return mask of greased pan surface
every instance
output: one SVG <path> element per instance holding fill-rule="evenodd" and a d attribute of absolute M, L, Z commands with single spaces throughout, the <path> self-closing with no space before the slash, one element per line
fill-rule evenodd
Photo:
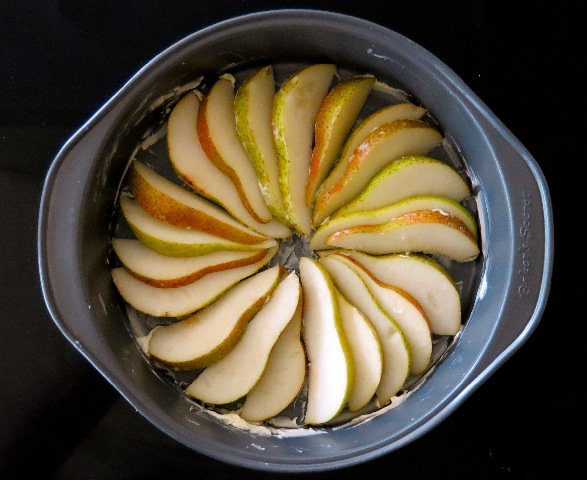
<path fill-rule="evenodd" d="M 193 34 L 161 53 L 142 69 L 67 142 L 56 157 L 45 182 L 39 224 L 39 266 L 45 300 L 58 328 L 136 409 L 160 429 L 187 446 L 219 460 L 251 468 L 274 471 L 312 471 L 344 467 L 391 452 L 426 433 L 450 414 L 527 339 L 539 321 L 547 298 L 552 266 L 552 216 L 547 185 L 533 158 L 472 91 L 442 62 L 418 45 L 396 33 L 357 18 L 317 11 L 285 10 L 250 15 L 223 22 Z M 112 285 L 107 260 L 110 248 L 110 227 L 118 188 L 130 155 L 148 128 L 156 125 L 180 93 L 176 87 L 191 83 L 195 78 L 253 64 L 286 60 L 303 62 L 328 61 L 350 70 L 368 72 L 414 95 L 432 114 L 467 161 L 468 173 L 475 187 L 484 259 L 474 280 L 477 288 L 467 314 L 466 325 L 454 345 L 424 384 L 390 414 L 384 414 L 350 428 L 331 429 L 315 435 L 294 437 L 263 437 L 231 428 L 194 408 L 174 389 L 154 375 L 126 328 L 125 316 Z"/>

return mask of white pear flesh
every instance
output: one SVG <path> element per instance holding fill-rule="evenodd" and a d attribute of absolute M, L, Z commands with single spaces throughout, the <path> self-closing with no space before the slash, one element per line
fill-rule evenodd
<path fill-rule="evenodd" d="M 356 261 L 373 275 L 377 279 L 384 283 L 397 286 L 415 298 L 425 311 L 430 323 L 431 332 L 438 335 L 456 335 L 460 329 L 462 321 L 461 302 L 458 289 L 448 271 L 436 261 L 426 256 L 413 254 L 409 255 L 394 254 L 381 256 L 374 256 L 356 251 L 343 251 L 339 253 Z"/>
<path fill-rule="evenodd" d="M 352 359 L 342 325 L 338 304 L 337 293 L 328 274 L 318 262 L 307 257 L 302 257 L 299 263 L 304 302 L 303 311 L 303 338 L 308 357 L 308 395 L 304 423 L 311 425 L 323 424 L 334 418 L 346 405 L 354 378 Z"/>
<path fill-rule="evenodd" d="M 272 239 L 268 239 L 261 243 L 253 244 L 244 244 L 232 241 L 204 232 L 175 226 L 161 221 L 150 215 L 128 196 L 122 196 L 120 200 L 120 206 L 123 215 L 135 235 L 144 245 L 161 254 L 170 256 L 183 257 L 197 256 L 219 251 L 256 251 L 273 247 L 277 243 Z"/>
<path fill-rule="evenodd" d="M 410 352 L 410 374 L 419 375 L 425 372 L 430 365 L 432 354 L 432 337 L 427 318 L 421 306 L 396 287 L 376 282 L 368 273 L 346 257 L 333 254 L 332 258 L 342 262 L 350 268 L 360 277 L 381 307 L 402 331 Z"/>
<path fill-rule="evenodd" d="M 237 133 L 234 109 L 234 77 L 224 75 L 217 80 L 204 100 L 199 110 L 197 124 L 199 140 L 208 157 L 221 171 L 227 175 L 235 186 L 245 207 L 257 221 L 264 223 L 271 221 L 272 216 L 264 201 L 254 167 L 246 152 Z"/>
<path fill-rule="evenodd" d="M 302 301 L 300 297 L 296 311 L 293 317 L 279 337 L 270 353 L 265 369 L 259 380 L 247 395 L 240 414 L 243 419 L 252 422 L 259 422 L 276 416 L 288 407 L 297 397 L 303 386 L 306 374 L 306 356 L 301 337 L 302 313 Z"/>
<path fill-rule="evenodd" d="M 129 181 L 130 191 L 136 202 L 151 215 L 164 222 L 181 227 L 195 229 L 241 243 L 255 244 L 263 242 L 267 237 L 260 235 L 238 222 L 224 210 L 201 197 L 169 180 L 141 162 L 134 161 L 131 169 Z"/>
<path fill-rule="evenodd" d="M 325 191 L 329 189 L 343 177 L 347 167 L 356 149 L 370 133 L 382 126 L 393 122 L 397 120 L 409 119 L 410 120 L 419 120 L 426 114 L 426 110 L 411 103 L 401 103 L 384 107 L 376 111 L 360 122 L 352 131 L 346 140 L 338 161 L 335 166 L 319 188 L 318 193 L 320 195 Z"/>
<path fill-rule="evenodd" d="M 225 208 L 232 216 L 258 233 L 274 238 L 286 238 L 291 236 L 291 230 L 280 222 L 273 220 L 268 223 L 259 222 L 248 212 L 241 200 L 237 189 L 227 176 L 215 166 L 205 153 L 197 135 L 197 119 L 200 106 L 200 97 L 194 92 L 189 92 L 173 108 L 168 119 L 167 132 L 167 144 L 171 164 L 178 177 L 198 193 L 218 204 Z"/>
<path fill-rule="evenodd" d="M 371 133 L 364 140 L 355 150 L 342 178 L 329 189 L 317 197 L 313 214 L 313 225 L 319 225 L 326 218 L 351 201 L 361 192 L 378 172 L 393 161 L 403 156 L 425 154 L 434 149 L 442 141 L 442 136 L 437 130 L 423 122 L 415 120 L 398 120 L 389 124 L 384 125 Z"/>
<path fill-rule="evenodd" d="M 336 71 L 336 66 L 328 64 L 315 64 L 301 70 L 287 80 L 276 93 L 273 106 L 272 118 L 273 132 L 278 159 L 280 188 L 289 224 L 294 226 L 300 233 L 309 234 L 311 227 L 311 212 L 305 201 L 305 197 L 313 146 L 316 116 L 323 101 L 327 94 Z"/>
<path fill-rule="evenodd" d="M 161 288 L 171 288 L 183 286 L 195 281 L 210 273 L 248 265 L 262 260 L 268 254 L 267 250 L 260 250 L 256 252 L 221 251 L 194 257 L 173 257 L 162 255 L 145 246 L 135 239 L 112 238 L 113 249 L 125 269 L 139 280 L 153 286 Z"/>
<path fill-rule="evenodd" d="M 315 127 L 315 139 L 306 191 L 306 206 L 311 206 L 317 189 L 330 171 L 340 152 L 349 132 L 353 126 L 375 82 L 375 78 L 371 76 L 361 76 L 342 81 L 332 88 L 322 103 L 316 118 Z"/>
<path fill-rule="evenodd" d="M 349 343 L 355 370 L 355 380 L 348 401 L 349 411 L 356 411 L 362 408 L 371 401 L 376 391 L 381 379 L 383 368 L 383 353 L 380 341 L 376 331 L 369 321 L 357 308 L 352 305 L 339 293 L 338 297 L 340 313 L 345 334 Z"/>
<path fill-rule="evenodd" d="M 403 387 L 409 375 L 410 369 L 410 359 L 409 350 L 403 334 L 397 325 L 383 310 L 359 276 L 350 268 L 341 262 L 328 257 L 322 257 L 319 262 L 326 268 L 335 285 L 350 303 L 354 305 L 371 323 L 379 336 L 383 353 L 383 370 L 380 382 L 376 392 L 377 399 L 381 405 L 386 405 Z"/>
<path fill-rule="evenodd" d="M 372 254 L 406 253 L 417 252 L 441 255 L 458 262 L 466 262 L 474 260 L 480 253 L 476 238 L 461 220 L 456 217 L 440 212 L 424 210 L 404 214 L 387 223 L 379 225 L 367 225 L 352 227 L 331 234 L 326 240 L 327 245 L 348 249 L 353 249 Z"/>
<path fill-rule="evenodd" d="M 383 169 L 374 177 L 360 194 L 352 201 L 341 209 L 339 213 L 355 212 L 376 209 L 415 195 L 430 195 L 447 197 L 458 202 L 471 195 L 471 191 L 466 182 L 453 167 L 439 160 L 426 156 L 408 156 L 396 160 Z"/>
<path fill-rule="evenodd" d="M 249 322 L 241 338 L 234 348 L 220 360 L 207 368 L 184 390 L 187 395 L 207 403 L 221 405 L 233 402 L 245 396 L 254 386 L 260 378 L 265 368 L 272 349 L 280 335 L 294 315 L 297 306 L 300 293 L 300 284 L 296 273 L 291 273 L 276 287 L 268 301 Z"/>
<path fill-rule="evenodd" d="M 137 310 L 146 314 L 161 317 L 178 317 L 187 315 L 208 305 L 238 282 L 254 274 L 270 261 L 277 251 L 277 247 L 270 248 L 262 259 L 252 264 L 211 273 L 189 284 L 173 288 L 161 288 L 150 285 L 137 279 L 123 268 L 119 267 L 112 269 L 111 274 L 116 287 L 125 301 Z"/>
<path fill-rule="evenodd" d="M 362 225 L 381 225 L 407 213 L 422 210 L 436 210 L 459 218 L 476 237 L 477 229 L 475 220 L 469 211 L 460 204 L 448 198 L 437 196 L 420 195 L 406 198 L 395 203 L 373 210 L 345 213 L 341 211 L 321 225 L 311 238 L 310 247 L 314 250 L 335 248 L 326 244 L 326 239 L 335 232 Z"/>
<path fill-rule="evenodd" d="M 150 334 L 148 353 L 160 362 L 178 369 L 187 369 L 204 368 L 218 361 L 231 351 L 239 341 L 248 323 L 261 308 L 277 284 L 282 270 L 276 266 L 253 275 L 236 285 L 210 305 L 187 318 L 168 325 L 155 327 Z"/>
<path fill-rule="evenodd" d="M 255 169 L 263 197 L 270 211 L 282 222 L 286 222 L 285 211 L 279 185 L 278 161 L 273 138 L 272 123 L 272 110 L 275 91 L 275 83 L 273 70 L 272 66 L 266 66 L 257 71 L 242 84 L 237 91 L 234 103 L 234 110 L 237 133 Z"/>

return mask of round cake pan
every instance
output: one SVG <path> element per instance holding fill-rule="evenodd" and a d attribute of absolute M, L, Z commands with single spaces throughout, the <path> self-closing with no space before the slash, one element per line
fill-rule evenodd
<path fill-rule="evenodd" d="M 423 435 L 440 423 L 526 341 L 540 320 L 547 298 L 552 267 L 553 231 L 549 192 L 541 171 L 532 156 L 458 76 L 428 51 L 398 33 L 360 19 L 322 11 L 284 10 L 253 14 L 226 21 L 192 34 L 159 54 L 131 78 L 59 151 L 46 177 L 40 212 L 38 245 L 40 278 L 47 307 L 62 333 L 135 409 L 165 433 L 198 452 L 235 465 L 269 471 L 292 472 L 325 470 L 349 466 L 392 452 Z M 196 78 L 251 65 L 279 62 L 329 62 L 356 72 L 372 73 L 383 81 L 409 92 L 429 110 L 467 162 L 468 174 L 474 186 L 482 241 L 482 259 L 476 275 L 473 299 L 467 309 L 464 328 L 448 352 L 422 385 L 395 409 L 352 426 L 322 429 L 318 434 L 305 436 L 261 435 L 233 428 L 192 405 L 180 392 L 154 374 L 128 330 L 126 315 L 111 280 L 108 260 L 115 199 L 128 161 L 149 128 L 157 126 L 183 91 L 180 86 L 190 85 Z"/>

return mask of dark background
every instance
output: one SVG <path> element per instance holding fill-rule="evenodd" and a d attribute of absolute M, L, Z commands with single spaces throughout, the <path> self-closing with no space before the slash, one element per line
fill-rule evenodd
<path fill-rule="evenodd" d="M 36 246 L 37 214 L 44 175 L 61 144 L 147 61 L 175 41 L 200 28 L 236 15 L 271 8 L 300 7 L 329 9 L 368 19 L 404 34 L 432 52 L 459 74 L 532 153 L 548 179 L 554 210 L 556 253 L 550 298 L 538 329 L 515 355 L 438 428 L 399 451 L 353 468 L 308 476 L 327 479 L 375 475 L 415 478 L 540 478 L 545 472 L 561 475 L 581 467 L 580 446 L 584 429 L 585 347 L 583 298 L 584 240 L 581 228 L 585 215 L 584 187 L 586 86 L 584 71 L 586 36 L 579 2 L 410 1 L 304 2 L 222 1 L 54 1 L 0 1 L 0 325 L 0 479 L 27 478 L 37 472 L 41 478 L 72 479 L 219 478 L 271 478 L 276 475 L 257 473 L 219 463 L 191 451 L 159 432 L 133 410 L 60 334 L 45 309 L 38 281 Z M 568 437 L 578 433 L 579 444 Z"/>

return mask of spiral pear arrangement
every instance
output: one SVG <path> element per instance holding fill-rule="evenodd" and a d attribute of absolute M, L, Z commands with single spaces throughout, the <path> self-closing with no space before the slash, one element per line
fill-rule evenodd
<path fill-rule="evenodd" d="M 362 113 L 377 80 L 371 74 L 338 81 L 335 64 L 315 64 L 302 68 L 281 84 L 276 83 L 272 65 L 260 68 L 239 85 L 231 75 L 220 76 L 206 92 L 195 90 L 186 93 L 171 110 L 166 127 L 167 154 L 176 178 L 170 179 L 145 163 L 133 159 L 119 207 L 135 238 L 112 238 L 112 245 L 120 266 L 111 269 L 113 281 L 124 301 L 136 310 L 160 320 L 147 336 L 146 353 L 157 363 L 172 369 L 193 371 L 193 381 L 183 388 L 187 396 L 209 406 L 236 405 L 238 414 L 247 421 L 261 422 L 279 415 L 304 392 L 304 425 L 322 425 L 333 420 L 345 409 L 355 413 L 374 401 L 380 406 L 388 405 L 412 377 L 423 375 L 432 365 L 434 335 L 457 335 L 462 324 L 460 291 L 439 258 L 460 262 L 473 261 L 480 255 L 477 222 L 462 202 L 472 195 L 468 180 L 445 161 L 429 156 L 441 143 L 444 135 L 428 120 L 423 107 L 407 102 L 389 104 L 368 115 Z M 296 270 L 289 271 L 275 260 L 282 241 L 308 241 L 313 255 L 300 258 Z"/>

